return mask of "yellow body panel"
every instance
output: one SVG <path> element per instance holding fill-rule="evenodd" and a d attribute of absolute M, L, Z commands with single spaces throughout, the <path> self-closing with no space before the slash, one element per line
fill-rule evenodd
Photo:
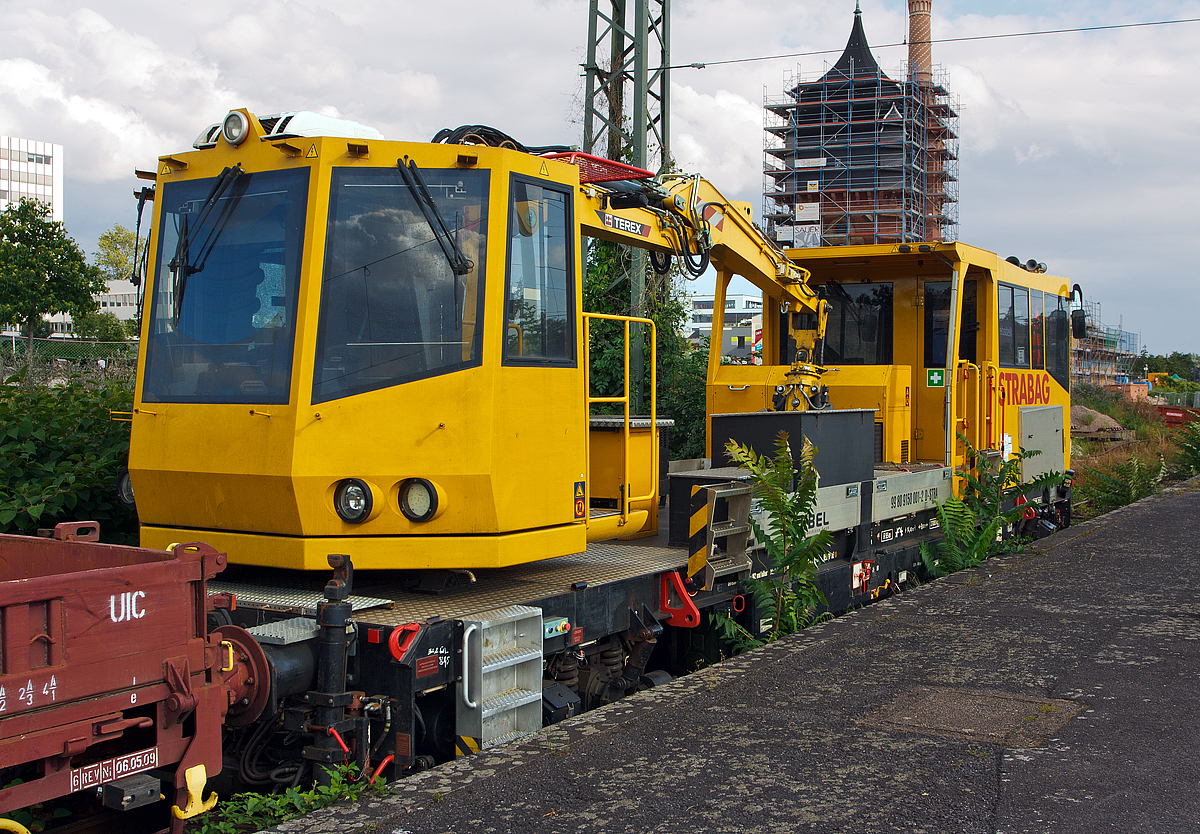
<path fill-rule="evenodd" d="M 836 409 L 873 409 L 876 413 L 876 422 L 883 423 L 883 460 L 904 463 L 910 459 L 908 440 L 912 419 L 911 396 L 911 369 L 905 365 L 882 366 L 850 366 L 826 369 L 823 380 L 830 388 L 830 406 Z"/>
<path fill-rule="evenodd" d="M 224 552 L 238 555 L 238 563 L 289 569 L 329 571 L 328 554 L 353 554 L 354 567 L 366 570 L 421 569 L 496 568 L 548 558 L 545 553 L 564 555 L 585 551 L 586 545 L 586 528 L 582 523 L 492 536 L 382 537 L 341 536 L 323 537 L 274 536 L 249 533 L 179 528 L 167 528 L 142 524 L 140 546 L 163 550 L 173 543 L 203 541 Z"/>
<path fill-rule="evenodd" d="M 644 463 L 659 455 L 659 430 L 650 427 L 636 428 L 630 430 L 628 453 L 630 460 L 630 486 L 623 491 L 626 450 L 624 437 L 620 429 L 591 429 L 589 442 L 590 448 L 588 490 L 590 498 L 617 502 L 618 507 L 626 494 L 634 497 L 628 504 L 629 511 L 642 513 L 643 522 L 635 524 L 629 519 L 609 536 L 631 537 L 638 534 L 657 534 L 657 484 L 652 482 L 657 475 L 657 469 L 647 468 Z M 600 536 L 600 529 L 609 530 L 611 523 L 598 519 L 589 523 L 596 528 L 589 535 Z M 637 498 L 649 495 L 654 498 Z"/>

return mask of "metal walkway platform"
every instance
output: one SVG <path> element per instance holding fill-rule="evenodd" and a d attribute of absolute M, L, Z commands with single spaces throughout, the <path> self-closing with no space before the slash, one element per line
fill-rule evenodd
<path fill-rule="evenodd" d="M 664 536 L 628 542 L 609 542 L 589 545 L 586 552 L 504 568 L 475 571 L 476 583 L 438 595 L 424 594 L 405 590 L 405 576 L 400 572 L 378 571 L 356 571 L 353 587 L 356 618 L 371 625 L 392 626 L 438 617 L 456 619 L 518 602 L 525 604 L 569 591 L 574 583 L 585 582 L 590 587 L 683 567 L 687 562 L 687 549 L 663 546 Z M 276 571 L 265 575 L 261 568 L 242 569 L 232 565 L 219 579 L 209 583 L 213 592 L 237 592 L 239 603 L 299 612 L 313 610 L 330 575 L 322 572 Z"/>

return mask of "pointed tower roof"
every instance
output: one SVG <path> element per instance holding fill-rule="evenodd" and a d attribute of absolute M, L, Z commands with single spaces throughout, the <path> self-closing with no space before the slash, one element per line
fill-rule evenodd
<path fill-rule="evenodd" d="M 874 77 L 884 75 L 871 52 L 863 27 L 861 10 L 856 3 L 853 26 L 845 50 L 832 68 L 825 74 L 824 78 L 856 78 L 862 76 Z"/>

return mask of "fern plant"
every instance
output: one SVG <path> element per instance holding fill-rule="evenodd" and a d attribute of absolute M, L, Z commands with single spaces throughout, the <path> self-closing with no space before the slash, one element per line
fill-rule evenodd
<path fill-rule="evenodd" d="M 755 496 L 765 511 L 765 528 L 752 516 L 750 523 L 756 539 L 765 549 L 767 576 L 744 581 L 761 619 L 769 624 L 763 635 L 753 635 L 725 612 L 715 615 L 724 636 L 739 653 L 801 630 L 815 621 L 818 608 L 826 602 L 824 596 L 816 586 L 817 563 L 829 551 L 832 538 L 828 531 L 807 535 L 814 519 L 817 497 L 817 477 L 813 462 L 814 447 L 805 439 L 798 461 L 793 458 L 787 433 L 781 431 L 775 441 L 773 456 L 759 455 L 751 448 L 731 441 L 725 449 L 732 460 L 750 473 Z"/>
<path fill-rule="evenodd" d="M 1026 541 L 1018 535 L 1002 541 L 1000 534 L 1003 527 L 1017 522 L 1029 506 L 1017 502 L 1019 498 L 1032 492 L 1040 492 L 1062 483 L 1064 476 L 1056 472 L 1045 473 L 1026 483 L 1021 482 L 1021 465 L 1023 461 L 1042 453 L 1038 450 L 1023 450 L 993 468 L 963 435 L 958 434 L 965 446 L 967 467 L 957 473 L 963 480 L 963 498 L 952 496 L 935 510 L 944 538 L 936 544 L 926 542 L 921 544 L 921 557 L 927 571 L 932 577 L 941 577 L 965 568 L 976 567 L 989 558 L 1018 550 Z M 1003 509 L 1010 501 L 1014 506 Z"/>

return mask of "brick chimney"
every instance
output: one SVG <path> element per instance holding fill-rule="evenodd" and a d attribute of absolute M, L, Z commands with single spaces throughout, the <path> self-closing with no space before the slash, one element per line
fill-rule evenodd
<path fill-rule="evenodd" d="M 931 0 L 908 0 L 909 18 L 908 44 L 909 48 L 908 63 L 909 81 L 921 85 L 930 85 L 932 81 L 931 70 Z"/>

